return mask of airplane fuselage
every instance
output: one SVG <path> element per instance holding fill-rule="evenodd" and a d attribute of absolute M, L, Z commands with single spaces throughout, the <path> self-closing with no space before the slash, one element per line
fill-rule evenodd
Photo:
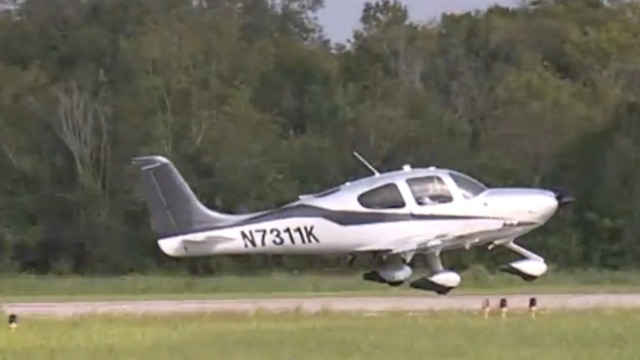
<path fill-rule="evenodd" d="M 426 252 L 432 249 L 451 250 L 485 245 L 499 239 L 519 237 L 543 224 L 527 222 L 519 224 L 515 221 L 499 219 L 430 215 L 417 216 L 412 214 L 377 214 L 363 213 L 360 219 L 345 220 L 342 224 L 321 217 L 296 217 L 232 226 L 165 238 L 158 241 L 158 245 L 165 254 L 174 257 L 252 254 L 302 255 L 356 253 L 368 248 L 375 248 L 372 244 L 383 244 L 396 239 L 419 237 L 428 234 L 444 234 L 458 231 L 465 228 L 481 229 L 486 225 L 491 229 L 468 238 L 445 239 L 439 244 L 432 241 L 426 242 L 421 250 Z M 496 224 L 502 225 L 499 229 L 494 229 Z M 356 219 L 358 214 L 349 214 Z"/>

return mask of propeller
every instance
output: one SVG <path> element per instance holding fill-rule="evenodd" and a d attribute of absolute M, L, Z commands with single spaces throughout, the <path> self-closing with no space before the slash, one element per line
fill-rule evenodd
<path fill-rule="evenodd" d="M 558 203 L 559 207 L 575 202 L 575 198 L 561 191 L 557 190 L 555 192 L 554 190 L 555 197 Z"/>

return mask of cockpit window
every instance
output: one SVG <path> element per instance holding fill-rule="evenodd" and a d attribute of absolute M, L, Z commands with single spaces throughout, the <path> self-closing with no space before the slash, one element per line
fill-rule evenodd
<path fill-rule="evenodd" d="M 358 201 L 363 207 L 373 209 L 396 209 L 405 207 L 405 203 L 399 190 L 395 184 L 387 184 L 367 191 L 358 196 Z"/>
<path fill-rule="evenodd" d="M 416 201 L 420 205 L 426 205 L 447 203 L 453 201 L 453 198 L 447 186 L 441 178 L 437 176 L 426 176 L 424 177 L 420 177 L 408 179 L 407 182 Z"/>
<path fill-rule="evenodd" d="M 449 172 L 449 175 L 459 188 L 462 193 L 464 198 L 469 199 L 474 197 L 485 191 L 487 189 L 484 185 L 477 181 L 465 175 L 453 172 Z"/>

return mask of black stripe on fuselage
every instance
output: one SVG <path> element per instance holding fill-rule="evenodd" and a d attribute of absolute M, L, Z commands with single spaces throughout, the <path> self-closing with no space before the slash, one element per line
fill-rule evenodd
<path fill-rule="evenodd" d="M 390 213 L 370 211 L 363 212 L 357 211 L 348 211 L 334 210 L 307 205 L 295 205 L 293 206 L 280 208 L 248 218 L 239 221 L 218 226 L 205 226 L 186 232 L 182 232 L 170 235 L 165 235 L 166 237 L 173 236 L 182 235 L 190 233 L 217 230 L 255 224 L 277 220 L 296 218 L 321 218 L 343 226 L 348 226 L 363 225 L 377 223 L 384 223 L 410 221 L 439 220 L 502 220 L 502 218 L 476 216 L 456 215 L 436 215 L 401 213 Z"/>
<path fill-rule="evenodd" d="M 258 222 L 277 220 L 291 218 L 321 218 L 343 226 L 361 225 L 382 222 L 393 222 L 419 220 L 449 220 L 472 219 L 488 219 L 487 217 L 446 215 L 415 215 L 408 213 L 392 213 L 369 211 L 364 212 L 356 211 L 348 211 L 334 210 L 307 205 L 296 205 L 296 206 L 280 208 L 268 213 L 259 215 L 234 224 L 234 226 L 250 224 Z"/>

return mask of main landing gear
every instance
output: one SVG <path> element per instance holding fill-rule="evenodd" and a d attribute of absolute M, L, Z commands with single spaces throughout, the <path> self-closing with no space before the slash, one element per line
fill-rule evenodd
<path fill-rule="evenodd" d="M 444 269 L 440 256 L 440 250 L 425 253 L 432 274 L 410 282 L 410 288 L 431 291 L 441 295 L 446 295 L 453 289 L 459 286 L 461 282 L 461 276 L 456 272 Z M 410 253 L 403 253 L 389 257 L 383 256 L 381 259 L 382 265 L 373 270 L 363 274 L 363 280 L 386 284 L 390 286 L 399 286 L 405 283 L 413 274 L 413 270 L 409 264 L 414 254 Z M 538 278 L 548 270 L 543 258 L 532 252 L 516 244 L 511 240 L 495 242 L 489 246 L 489 250 L 499 245 L 507 248 L 523 256 L 524 258 L 500 267 L 501 272 L 517 275 L 526 281 L 532 281 Z M 349 262 L 350 266 L 354 259 Z"/>
<path fill-rule="evenodd" d="M 363 280 L 386 284 L 393 287 L 396 287 L 401 285 L 412 276 L 413 270 L 409 264 L 413 256 L 414 252 L 409 252 L 390 256 L 391 257 L 383 256 L 378 259 L 382 264 L 382 265 L 375 269 L 362 275 Z"/>
<path fill-rule="evenodd" d="M 433 291 L 441 295 L 446 295 L 453 289 L 459 286 L 461 279 L 460 275 L 457 273 L 443 268 L 439 252 L 431 252 L 426 254 L 427 260 L 432 272 L 430 276 L 417 279 L 410 284 L 410 287 L 422 290 Z"/>
<path fill-rule="evenodd" d="M 399 286 L 403 284 L 412 276 L 413 270 L 409 264 L 414 254 L 415 253 L 403 253 L 391 258 L 382 258 L 383 265 L 373 270 L 363 274 L 363 280 L 376 282 L 386 284 L 390 286 Z M 446 294 L 451 290 L 459 285 L 461 281 L 460 275 L 452 271 L 445 270 L 441 263 L 439 252 L 425 254 L 432 271 L 432 275 L 415 280 L 410 285 L 412 288 L 424 290 L 433 291 L 439 294 Z"/>

